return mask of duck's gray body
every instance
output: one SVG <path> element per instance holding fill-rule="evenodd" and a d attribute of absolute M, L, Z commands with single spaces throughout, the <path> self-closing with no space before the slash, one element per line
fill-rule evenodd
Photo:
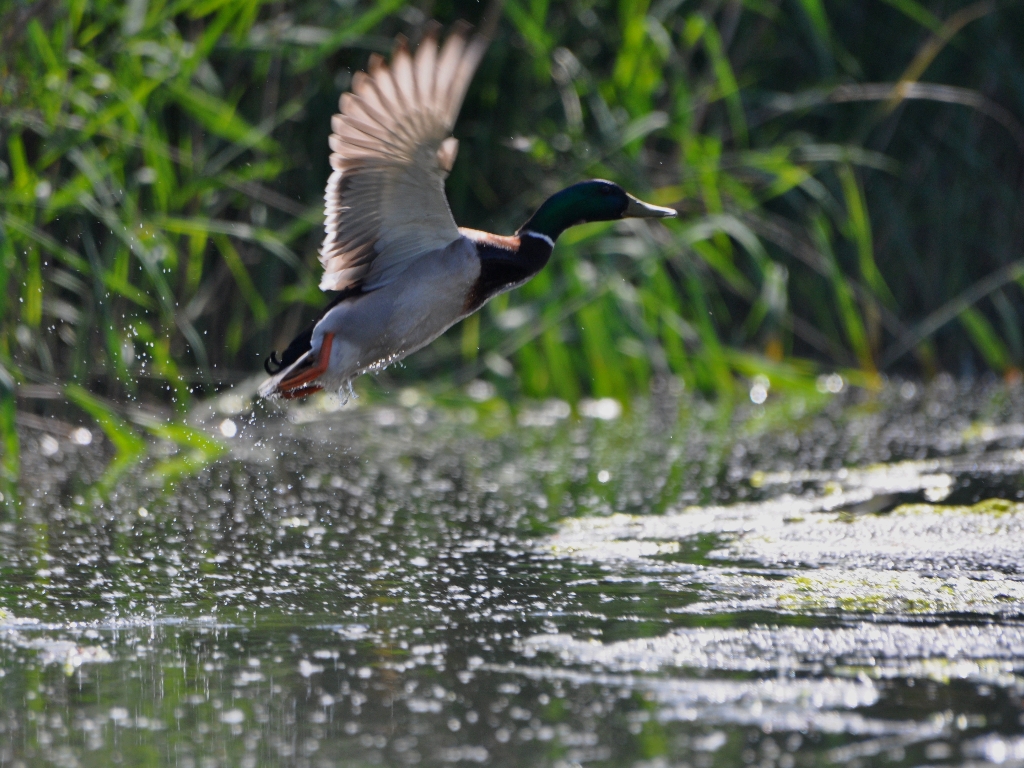
<path fill-rule="evenodd" d="M 340 387 L 359 374 L 382 369 L 430 343 L 454 324 L 474 312 L 493 297 L 523 284 L 546 265 L 552 252 L 553 241 L 545 235 L 526 230 L 508 238 L 463 227 L 457 239 L 445 247 L 424 254 L 383 285 L 371 290 L 340 294 L 309 330 L 299 335 L 286 352 L 282 368 L 259 389 L 263 397 L 288 396 L 288 381 L 316 362 L 324 371 L 315 377 L 316 388 Z M 327 337 L 331 339 L 330 357 L 320 355 Z"/>
<path fill-rule="evenodd" d="M 464 236 L 443 249 L 425 254 L 410 265 L 399 278 L 380 288 L 348 299 L 331 308 L 314 327 L 311 345 L 312 356 L 319 354 L 325 333 L 334 333 L 328 372 L 317 381 L 326 387 L 339 387 L 352 378 L 368 371 L 380 369 L 427 345 L 468 314 L 466 298 L 479 277 L 482 266 L 474 243 Z"/>

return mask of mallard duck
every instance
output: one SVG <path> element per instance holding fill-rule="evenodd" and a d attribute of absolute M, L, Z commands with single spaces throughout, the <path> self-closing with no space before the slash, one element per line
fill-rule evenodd
<path fill-rule="evenodd" d="M 279 359 L 274 352 L 265 365 L 271 377 L 258 390 L 263 397 L 299 398 L 329 387 L 341 387 L 362 373 L 379 370 L 425 346 L 458 321 L 477 311 L 491 298 L 525 283 L 545 266 L 561 232 L 579 223 L 633 218 L 675 217 L 675 210 L 642 202 L 611 182 L 597 179 L 579 182 L 551 196 L 512 237 L 457 227 L 445 197 L 444 182 L 456 159 L 458 142 L 451 134 L 469 84 L 487 46 L 487 39 L 471 33 L 469 25 L 456 28 L 439 48 L 437 30 L 429 30 L 413 55 L 400 37 L 389 66 L 374 54 L 367 71 L 354 75 L 351 92 L 341 95 L 340 113 L 332 118 L 330 173 L 325 195 L 325 238 L 318 257 L 324 269 L 320 289 L 338 292 L 317 319 L 291 342 Z"/>

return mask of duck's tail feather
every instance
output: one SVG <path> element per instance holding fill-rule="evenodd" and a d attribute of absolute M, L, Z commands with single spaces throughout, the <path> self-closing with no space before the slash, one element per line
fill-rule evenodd
<path fill-rule="evenodd" d="M 359 297 L 365 293 L 361 285 L 350 287 L 336 294 L 311 323 L 290 342 L 279 358 L 275 350 L 265 361 L 263 366 L 270 377 L 258 390 L 261 397 L 272 398 L 282 397 L 287 399 L 306 396 L 320 390 L 320 386 L 281 389 L 295 376 L 301 375 L 306 368 L 317 363 L 317 358 L 312 349 L 312 338 L 316 327 L 330 311 L 342 302 Z"/>
<path fill-rule="evenodd" d="M 276 371 L 270 371 L 269 366 L 264 366 L 272 375 L 258 389 L 258 396 L 269 399 L 275 399 L 284 395 L 281 385 L 284 381 L 308 368 L 315 361 L 311 349 L 289 365 L 285 366 L 276 360 L 276 356 L 272 356 L 268 361 L 280 364 Z"/>
<path fill-rule="evenodd" d="M 294 338 L 278 359 L 277 352 L 273 351 L 263 364 L 267 373 L 272 376 L 276 375 L 285 369 L 293 365 L 302 357 L 312 349 L 312 335 L 317 322 L 313 322 Z"/>
<path fill-rule="evenodd" d="M 279 398 L 290 399 L 304 397 L 324 389 L 321 385 L 314 383 L 328 370 L 334 334 L 326 333 L 319 349 L 316 353 L 309 348 L 285 368 L 279 370 L 260 386 L 258 393 L 262 398 L 273 399 Z"/>

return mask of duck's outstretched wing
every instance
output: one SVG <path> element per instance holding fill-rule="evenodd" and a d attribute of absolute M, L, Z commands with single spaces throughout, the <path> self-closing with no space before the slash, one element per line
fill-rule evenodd
<path fill-rule="evenodd" d="M 325 271 L 319 287 L 324 290 L 341 290 L 356 286 L 369 290 L 387 283 L 421 254 L 444 247 L 460 236 L 445 197 L 444 181 L 454 162 L 458 143 L 451 133 L 470 82 L 486 48 L 487 39 L 470 33 L 468 25 L 455 28 L 439 51 L 436 30 L 428 32 L 413 56 L 401 37 L 389 67 L 379 55 L 371 57 L 367 73 L 356 73 L 351 91 L 340 98 L 340 113 L 332 118 L 331 165 L 333 169 L 325 193 L 326 236 L 319 257 Z"/>

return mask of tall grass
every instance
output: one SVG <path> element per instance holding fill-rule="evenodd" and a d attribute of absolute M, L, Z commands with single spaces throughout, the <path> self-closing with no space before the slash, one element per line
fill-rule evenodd
<path fill-rule="evenodd" d="M 549 192 L 584 177 L 611 177 L 647 199 L 681 209 L 675 222 L 587 225 L 565 234 L 547 271 L 381 378 L 384 383 L 430 377 L 455 383 L 490 376 L 507 395 L 626 398 L 666 374 L 693 388 L 732 396 L 737 378 L 764 374 L 774 386 L 809 386 L 817 370 L 839 368 L 867 383 L 886 371 L 993 370 L 1012 376 L 1024 364 L 1020 182 L 1024 102 L 1023 19 L 1019 8 L 986 2 L 963 6 L 902 0 L 882 2 L 621 0 L 580 3 L 507 0 L 487 54 L 457 126 L 462 150 L 447 187 L 459 224 L 511 232 Z M 18 383 L 70 382 L 113 399 L 158 396 L 184 410 L 193 396 L 252 373 L 269 350 L 284 343 L 326 299 L 316 288 L 329 119 L 340 93 L 371 51 L 386 51 L 397 31 L 416 37 L 426 19 L 419 7 L 391 0 L 336 2 L 43 0 L 6 6 L 0 22 L 0 427 L 12 423 Z M 478 3 L 447 2 L 431 9 L 444 22 L 480 16 Z M 16 473 L 16 452 L 7 448 L 2 472 Z"/>
<path fill-rule="evenodd" d="M 626 2 L 597 8 L 591 18 L 558 6 L 509 6 L 507 17 L 534 56 L 551 62 L 546 72 L 516 57 L 514 35 L 503 52 L 509 71 L 498 90 L 517 105 L 549 78 L 560 91 L 542 115 L 526 111 L 507 133 L 524 137 L 513 144 L 536 162 L 532 175 L 501 174 L 494 197 L 504 203 L 517 191 L 525 209 L 539 200 L 548 180 L 608 174 L 684 210 L 682 219 L 659 228 L 603 226 L 565 240 L 547 281 L 530 284 L 512 298 L 517 317 L 539 318 L 516 352 L 523 388 L 535 396 L 584 390 L 616 396 L 644 386 L 651 373 L 672 372 L 701 390 L 731 391 L 734 374 L 796 372 L 803 357 L 857 372 L 865 383 L 888 371 L 933 373 L 939 367 L 967 373 L 987 367 L 1013 376 L 1022 363 L 1017 255 L 1022 237 L 1019 197 L 1021 151 L 1019 59 L 1011 64 L 1020 13 L 985 2 L 958 9 L 904 2 L 847 5 L 810 2 L 759 5 Z M 588 289 L 594 300 L 567 322 L 551 319 L 548 303 L 564 306 Z M 484 348 L 502 344 L 503 333 L 483 328 Z M 557 339 L 530 336 L 555 322 Z"/>

